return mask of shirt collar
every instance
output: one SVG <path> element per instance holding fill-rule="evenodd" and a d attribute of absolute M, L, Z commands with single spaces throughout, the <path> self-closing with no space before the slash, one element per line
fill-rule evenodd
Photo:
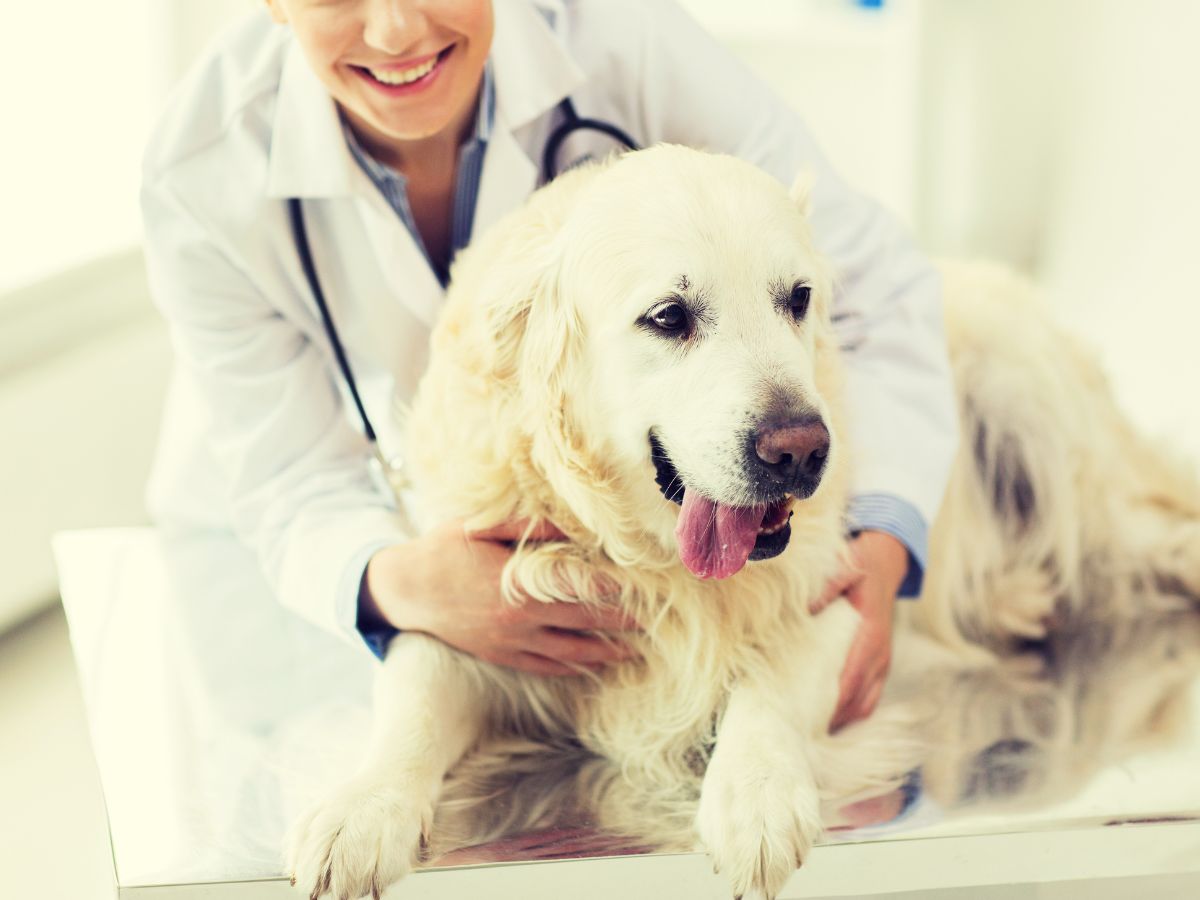
<path fill-rule="evenodd" d="M 304 57 L 294 38 L 284 60 L 277 98 L 268 165 L 267 194 L 272 197 L 330 197 L 351 195 L 363 189 L 364 180 L 346 138 L 336 105 Z M 554 107 L 584 81 L 584 74 L 571 58 L 550 23 L 562 21 L 561 4 L 553 0 L 495 0 L 495 30 L 489 64 L 494 85 L 489 99 L 488 91 L 481 92 L 481 104 L 486 98 L 487 108 L 477 119 L 476 139 L 490 140 L 496 127 L 511 131 L 531 122 Z"/>

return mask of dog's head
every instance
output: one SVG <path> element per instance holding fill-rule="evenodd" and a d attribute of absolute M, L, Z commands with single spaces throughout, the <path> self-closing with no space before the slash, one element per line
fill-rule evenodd
<path fill-rule="evenodd" d="M 831 405 L 838 381 L 835 343 L 829 322 L 830 277 L 811 242 L 806 220 L 807 186 L 788 191 L 755 167 L 737 160 L 666 145 L 561 178 L 493 232 L 464 267 L 476 305 L 484 299 L 491 356 L 486 369 L 509 393 L 514 426 L 524 430 L 533 464 L 576 518 L 617 556 L 654 536 L 699 577 L 727 578 L 752 560 L 776 557 L 789 544 L 791 509 L 820 493 L 840 459 Z"/>

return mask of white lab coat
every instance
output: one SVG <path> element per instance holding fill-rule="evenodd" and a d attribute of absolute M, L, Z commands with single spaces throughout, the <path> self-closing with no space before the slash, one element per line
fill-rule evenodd
<path fill-rule="evenodd" d="M 384 450 L 397 448 L 390 397 L 411 397 L 426 363 L 429 339 L 444 293 L 403 223 L 349 154 L 334 105 L 285 29 L 258 10 L 226 35 L 177 91 L 145 154 L 143 200 L 148 265 L 154 299 L 169 323 L 177 359 L 149 496 L 151 513 L 164 528 L 231 528 L 258 553 L 268 579 L 284 605 L 358 645 L 354 610 L 362 570 L 374 550 L 407 537 L 409 529 L 368 464 L 370 453 L 343 387 L 292 241 L 284 198 L 302 196 L 318 272 Z M 853 193 L 833 174 L 799 119 L 669 0 L 495 0 L 496 27 L 492 56 L 496 96 L 494 129 L 486 153 L 473 233 L 479 234 L 538 186 L 540 154 L 560 100 L 570 95 L 581 114 L 617 123 L 643 145 L 666 141 L 735 153 L 788 183 L 804 168 L 816 174 L 812 203 L 813 231 L 839 272 L 838 327 L 851 354 L 848 389 L 857 458 L 855 489 L 902 498 L 930 522 L 941 500 L 956 440 L 956 421 L 942 331 L 939 283 L 929 264 L 876 205 Z"/>

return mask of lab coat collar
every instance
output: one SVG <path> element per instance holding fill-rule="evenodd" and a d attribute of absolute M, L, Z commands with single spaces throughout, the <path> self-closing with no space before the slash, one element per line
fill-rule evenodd
<path fill-rule="evenodd" d="M 491 54 L 495 73 L 496 119 L 487 156 L 518 167 L 509 191 L 491 183 L 505 166 L 486 164 L 480 200 L 485 215 L 475 217 L 490 222 L 512 197 L 519 201 L 536 185 L 537 161 L 519 148 L 512 134 L 552 108 L 584 82 L 584 75 L 554 33 L 551 22 L 562 20 L 561 4 L 551 0 L 495 0 L 495 34 Z M 271 142 L 267 188 L 268 197 L 328 197 L 349 196 L 371 187 L 356 165 L 344 138 L 338 109 L 293 39 L 282 68 Z M 534 166 L 532 182 L 528 177 L 529 165 Z"/>
<path fill-rule="evenodd" d="M 305 198 L 349 196 L 363 179 L 356 178 L 356 165 L 344 137 L 337 107 L 324 86 L 308 64 L 298 43 L 293 38 L 282 68 L 270 148 L 267 195 L 274 198 L 300 197 Z"/>
<path fill-rule="evenodd" d="M 497 106 L 510 130 L 519 129 L 558 104 L 584 82 L 585 75 L 570 57 L 550 22 L 562 21 L 561 3 L 542 0 L 495 0 L 495 31 L 492 50 L 496 75 Z"/>
<path fill-rule="evenodd" d="M 558 105 L 584 82 L 585 75 L 568 54 L 553 29 L 554 23 L 563 21 L 561 5 L 551 0 L 495 0 L 496 25 L 492 51 L 494 65 L 496 100 L 496 123 L 486 152 L 473 224 L 473 234 L 478 235 L 523 201 L 537 187 L 540 173 L 540 146 L 531 147 L 528 133 L 522 141 L 518 133 Z"/>

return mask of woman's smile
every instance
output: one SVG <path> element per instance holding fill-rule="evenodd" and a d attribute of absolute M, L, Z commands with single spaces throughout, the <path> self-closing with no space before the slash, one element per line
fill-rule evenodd
<path fill-rule="evenodd" d="M 437 80 L 457 46 L 452 44 L 439 52 L 420 59 L 393 64 L 362 66 L 350 64 L 349 68 L 368 85 L 388 96 L 404 96 L 418 93 L 429 87 Z"/>
<path fill-rule="evenodd" d="M 317 3 L 313 0 L 267 0 L 276 22 L 290 27 L 309 64 L 369 152 L 387 164 L 399 168 L 415 154 L 444 156 L 456 147 L 475 119 L 478 98 L 494 32 L 492 0 L 413 0 L 382 2 Z"/>

